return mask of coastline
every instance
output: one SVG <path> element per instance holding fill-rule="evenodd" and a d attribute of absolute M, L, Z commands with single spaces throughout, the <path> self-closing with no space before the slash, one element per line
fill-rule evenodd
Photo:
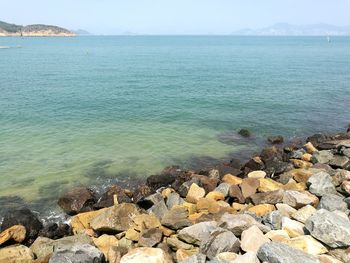
<path fill-rule="evenodd" d="M 237 158 L 208 167 L 200 167 L 195 170 L 184 170 L 177 166 L 166 167 L 160 175 L 153 175 L 142 181 L 126 182 L 122 185 L 110 185 L 108 190 L 100 193 L 92 188 L 81 187 L 73 189 L 59 198 L 58 203 L 64 212 L 58 221 L 51 222 L 26 209 L 9 210 L 2 223 L 0 243 L 0 252 L 9 251 L 18 256 L 27 257 L 28 262 L 62 262 L 64 256 L 93 258 L 97 262 L 135 262 L 135 256 L 140 262 L 151 255 L 162 262 L 206 262 L 237 262 L 254 262 L 274 260 L 281 262 L 293 256 L 300 258 L 305 262 L 347 262 L 349 258 L 350 223 L 349 219 L 350 199 L 350 124 L 345 132 L 333 134 L 317 134 L 307 137 L 306 141 L 289 139 L 286 143 L 280 136 L 269 137 L 268 145 L 247 160 Z M 332 218 L 332 220 L 319 222 L 318 218 Z M 23 245 L 8 246 L 16 243 Z M 325 228 L 330 234 L 325 234 Z"/>

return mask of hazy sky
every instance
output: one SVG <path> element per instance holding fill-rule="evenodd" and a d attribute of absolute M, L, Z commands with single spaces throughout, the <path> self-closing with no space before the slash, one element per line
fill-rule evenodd
<path fill-rule="evenodd" d="M 126 0 L 122 1 L 118 0 L 0 0 L 0 20 L 21 24 L 39 23 L 60 25 L 69 29 L 85 29 L 93 33 L 108 34 L 130 32 L 152 34 L 225 34 L 243 28 L 259 28 L 282 22 L 298 24 L 327 23 L 337 25 L 350 25 L 350 0 Z"/>

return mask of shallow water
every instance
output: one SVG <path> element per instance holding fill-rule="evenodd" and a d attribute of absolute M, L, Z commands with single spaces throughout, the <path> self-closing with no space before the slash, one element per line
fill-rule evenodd
<path fill-rule="evenodd" d="M 224 158 L 233 153 L 238 153 L 254 146 L 236 137 L 235 132 L 242 127 L 248 128 L 259 138 L 272 134 L 281 134 L 285 136 L 303 136 L 314 132 L 338 130 L 350 121 L 350 37 L 333 38 L 329 44 L 324 37 L 228 37 L 134 36 L 128 37 L 27 38 L 0 38 L 0 46 L 21 46 L 21 49 L 1 49 L 0 55 L 0 196 L 17 195 L 30 202 L 42 198 L 50 200 L 55 199 L 59 193 L 75 185 L 86 184 L 99 184 L 109 180 L 142 177 L 158 172 L 167 165 L 177 164 L 191 166 L 191 161 L 201 157 Z"/>

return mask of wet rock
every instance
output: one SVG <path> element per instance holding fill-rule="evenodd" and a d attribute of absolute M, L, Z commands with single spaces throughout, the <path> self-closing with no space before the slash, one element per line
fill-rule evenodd
<path fill-rule="evenodd" d="M 273 204 L 281 203 L 283 200 L 284 194 L 284 190 L 279 189 L 279 190 L 262 193 L 257 193 L 250 196 L 250 198 L 255 205 L 262 204 Z"/>
<path fill-rule="evenodd" d="M 321 150 L 323 151 L 315 152 L 313 155 L 312 159 L 313 163 L 315 163 L 328 164 L 334 157 L 332 152 L 328 150 Z"/>
<path fill-rule="evenodd" d="M 258 179 L 254 178 L 247 178 L 243 179 L 241 184 L 240 185 L 242 192 L 243 197 L 246 198 L 247 198 L 256 193 L 257 190 L 260 185 L 260 183 Z"/>
<path fill-rule="evenodd" d="M 188 219 L 188 210 L 184 207 L 175 207 L 173 208 L 167 212 L 161 220 L 162 225 L 163 225 L 171 229 L 177 230 L 191 225 L 191 223 Z"/>
<path fill-rule="evenodd" d="M 257 255 L 259 259 L 263 262 L 276 263 L 295 263 L 299 262 L 308 263 L 320 263 L 319 259 L 312 255 L 306 253 L 298 249 L 293 248 L 285 244 L 281 243 L 273 242 L 269 242 L 271 243 L 266 243 L 262 246 L 260 248 Z"/>
<path fill-rule="evenodd" d="M 318 206 L 318 209 L 325 209 L 329 211 L 336 211 L 336 210 L 345 212 L 346 213 L 350 212 L 348 210 L 347 204 L 348 203 L 344 202 L 344 198 L 337 195 L 331 194 L 327 194 L 322 197 Z"/>
<path fill-rule="evenodd" d="M 204 222 L 198 223 L 188 227 L 184 228 L 178 232 L 178 238 L 183 241 L 189 244 L 191 244 L 199 246 L 204 242 L 206 242 L 209 238 L 211 233 L 216 229 L 217 229 L 217 222 L 213 221 L 207 221 L 209 222 Z"/>
<path fill-rule="evenodd" d="M 132 219 L 139 214 L 137 207 L 133 204 L 124 203 L 117 206 L 109 207 L 111 208 L 106 208 L 103 212 L 93 219 L 91 220 L 90 225 L 94 230 L 98 231 L 114 233 L 125 231 L 131 227 L 133 223 Z"/>
<path fill-rule="evenodd" d="M 264 163 L 261 159 L 260 157 L 255 157 L 251 159 L 244 165 L 244 169 L 248 174 L 250 171 L 263 170 L 265 168 L 265 164 Z"/>
<path fill-rule="evenodd" d="M 98 209 L 106 207 L 109 207 L 114 205 L 114 196 L 118 197 L 117 198 L 118 203 L 131 203 L 132 201 L 130 197 L 129 197 L 124 189 L 117 185 L 113 185 L 100 197 L 94 207 Z"/>
<path fill-rule="evenodd" d="M 308 179 L 309 189 L 310 192 L 318 196 L 322 196 L 326 194 L 334 194 L 337 192 L 332 182 L 332 178 L 331 177 L 328 173 L 324 172 L 320 172 L 315 174 Z"/>
<path fill-rule="evenodd" d="M 238 132 L 239 136 L 240 134 L 241 136 L 246 138 L 251 136 L 251 132 L 247 129 L 240 129 Z"/>
<path fill-rule="evenodd" d="M 275 146 L 270 146 L 272 147 L 267 147 L 262 150 L 260 154 L 261 159 L 266 163 L 266 161 L 271 160 L 275 158 L 279 160 L 282 160 L 282 152 Z"/>
<path fill-rule="evenodd" d="M 152 191 L 150 187 L 146 185 L 142 184 L 135 189 L 133 193 L 133 199 L 134 203 L 138 203 L 140 201 L 144 198 L 152 194 Z"/>
<path fill-rule="evenodd" d="M 12 245 L 14 246 L 9 246 L 4 248 L 0 248 L 0 262 L 9 263 L 32 263 L 34 259 L 34 255 L 28 247 L 21 245 Z"/>
<path fill-rule="evenodd" d="M 343 247 L 350 246 L 350 221 L 334 213 L 328 211 L 324 209 L 320 209 L 312 216 L 306 221 L 305 226 L 312 236 L 333 248 Z"/>
<path fill-rule="evenodd" d="M 315 214 L 317 210 L 312 206 L 310 205 L 306 205 L 298 210 L 292 214 L 292 218 L 300 222 L 305 224 L 306 220 L 310 217 Z"/>
<path fill-rule="evenodd" d="M 1 226 L 1 230 L 5 230 L 15 225 L 21 225 L 25 227 L 26 231 L 26 237 L 25 242 L 31 244 L 35 239 L 38 235 L 39 231 L 41 230 L 43 226 L 42 224 L 36 216 L 36 215 L 32 213 L 29 209 L 25 208 L 21 208 L 19 209 L 9 210 L 5 215 Z"/>
<path fill-rule="evenodd" d="M 131 250 L 125 255 L 121 258 L 120 263 L 167 263 L 171 263 L 166 254 L 162 249 L 158 248 L 151 248 L 144 247 L 140 248 L 135 248 Z"/>
<path fill-rule="evenodd" d="M 254 225 L 255 225 L 261 230 L 266 233 L 267 232 L 272 229 L 256 221 L 251 215 L 245 214 L 229 214 L 227 213 L 223 215 L 222 216 L 219 221 L 219 226 L 226 229 L 231 231 L 234 235 L 239 236 L 240 236 L 243 231 L 249 228 Z"/>
<path fill-rule="evenodd" d="M 243 204 L 245 203 L 245 199 L 239 186 L 237 185 L 231 185 L 229 189 L 229 197 L 233 199 L 234 202 L 237 202 Z"/>
<path fill-rule="evenodd" d="M 270 142 L 272 144 L 279 144 L 283 143 L 284 139 L 282 136 L 278 135 L 276 136 L 269 136 L 268 138 L 268 142 Z"/>
<path fill-rule="evenodd" d="M 208 240 L 204 240 L 206 241 L 201 245 L 201 252 L 207 256 L 210 259 L 214 258 L 217 254 L 224 252 L 238 252 L 240 248 L 240 242 L 238 238 L 230 231 L 224 229 L 218 228 L 217 229 L 213 231 L 210 235 Z"/>
<path fill-rule="evenodd" d="M 206 255 L 199 253 L 194 255 L 193 255 L 184 260 L 178 261 L 181 263 L 205 263 L 206 261 Z"/>
<path fill-rule="evenodd" d="M 263 244 L 270 242 L 270 241 L 257 226 L 253 226 L 248 229 L 242 232 L 241 239 L 241 247 L 243 251 L 248 252 L 252 252 L 256 253 Z"/>
<path fill-rule="evenodd" d="M 59 224 L 51 222 L 44 226 L 43 229 L 40 230 L 39 235 L 45 237 L 52 239 L 58 239 L 63 237 L 68 236 L 72 234 L 72 231 L 69 225 L 67 224 L 61 223 Z"/>
<path fill-rule="evenodd" d="M 147 178 L 146 181 L 147 186 L 148 186 L 154 191 L 162 187 L 166 187 L 171 185 L 175 180 L 177 175 L 176 173 L 166 172 L 165 173 L 158 175 L 152 175 Z"/>
<path fill-rule="evenodd" d="M 102 263 L 104 257 L 102 253 L 95 247 L 91 245 L 87 244 L 76 244 L 72 246 L 60 246 L 56 247 L 52 257 L 51 258 L 49 262 L 52 263 L 92 263 L 90 262 L 98 263 Z"/>
<path fill-rule="evenodd" d="M 219 170 L 220 175 L 233 174 L 231 175 L 239 176 L 243 175 L 243 172 L 239 169 L 235 168 L 230 165 L 224 164 L 219 164 L 221 165 L 217 165 L 216 168 L 217 169 Z"/>
<path fill-rule="evenodd" d="M 287 204 L 294 208 L 298 209 L 306 205 L 311 205 L 316 206 L 314 205 L 318 204 L 318 198 L 315 196 L 306 191 L 295 191 L 290 190 L 286 191 L 283 199 L 283 203 Z"/>
<path fill-rule="evenodd" d="M 2 245 L 7 242 L 11 241 L 16 243 L 20 243 L 23 242 L 26 236 L 26 230 L 24 226 L 20 225 L 15 225 L 7 229 L 0 233 L 0 245 Z"/>
<path fill-rule="evenodd" d="M 270 177 L 274 177 L 275 176 L 283 173 L 294 168 L 292 164 L 288 162 L 281 161 L 281 160 L 275 157 L 276 158 L 269 159 L 265 161 L 265 171 Z"/>
<path fill-rule="evenodd" d="M 162 234 L 163 235 L 161 230 L 157 228 L 151 228 L 153 229 L 148 229 L 142 232 L 141 235 L 141 236 L 138 242 L 139 246 L 148 247 L 152 247 L 156 245 L 161 242 L 162 238 Z"/>
<path fill-rule="evenodd" d="M 96 201 L 95 195 L 93 191 L 90 189 L 82 187 L 80 187 L 66 193 L 62 196 L 60 197 L 58 201 L 58 205 L 62 208 L 64 212 L 70 215 L 73 215 L 78 213 L 85 212 L 93 210 L 93 207 Z"/>

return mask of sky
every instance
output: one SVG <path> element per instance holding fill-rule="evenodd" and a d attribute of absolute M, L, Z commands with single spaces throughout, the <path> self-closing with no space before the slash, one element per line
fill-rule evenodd
<path fill-rule="evenodd" d="M 38 23 L 56 25 L 71 29 L 83 29 L 95 34 L 121 34 L 126 33 L 149 34 L 229 34 L 234 31 L 246 28 L 260 28 L 283 22 L 298 25 L 321 23 L 326 23 L 341 26 L 350 26 L 350 0 L 122 0 L 0 0 L 0 20 L 23 25 Z"/>

